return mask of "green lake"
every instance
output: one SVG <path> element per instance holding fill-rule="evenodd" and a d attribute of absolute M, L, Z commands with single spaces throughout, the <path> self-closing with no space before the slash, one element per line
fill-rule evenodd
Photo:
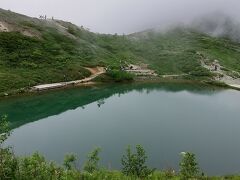
<path fill-rule="evenodd" d="M 180 159 L 180 152 L 186 151 L 195 152 L 202 171 L 210 175 L 216 175 L 240 173 L 240 91 L 226 90 L 187 84 L 126 84 L 117 85 L 67 89 L 20 97 L 13 97 L 0 100 L 0 114 L 7 114 L 13 131 L 5 145 L 12 146 L 17 155 L 27 155 L 37 151 L 45 155 L 47 159 L 62 163 L 64 155 L 68 153 L 74 153 L 78 155 L 81 166 L 88 152 L 95 147 L 101 147 L 101 164 L 108 168 L 121 169 L 121 158 L 127 146 L 141 144 L 145 149 L 149 158 L 147 163 L 152 167 L 160 169 L 173 168 L 177 170 Z"/>

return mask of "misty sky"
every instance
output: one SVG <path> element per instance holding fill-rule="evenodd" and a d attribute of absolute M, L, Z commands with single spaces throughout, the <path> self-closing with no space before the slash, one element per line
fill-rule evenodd
<path fill-rule="evenodd" d="M 113 33 L 126 34 L 158 26 L 163 26 L 177 22 L 188 22 L 199 16 L 219 11 L 228 14 L 237 18 L 240 18 L 240 0 L 0 0 L 0 8 L 7 9 L 33 17 L 37 17 L 42 14 L 49 16 L 54 16 L 55 18 L 73 22 L 75 24 L 90 28 L 90 31 L 104 33 Z"/>

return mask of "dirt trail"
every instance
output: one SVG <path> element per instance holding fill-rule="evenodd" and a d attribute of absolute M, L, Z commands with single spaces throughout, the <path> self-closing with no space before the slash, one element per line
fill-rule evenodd
<path fill-rule="evenodd" d="M 209 65 L 205 63 L 204 59 L 200 59 L 202 67 L 206 68 L 207 69 L 216 75 L 214 79 L 214 80 L 222 82 L 226 84 L 231 87 L 235 88 L 240 89 L 240 73 L 239 73 L 235 71 L 228 71 L 228 72 L 222 69 L 226 69 L 218 63 L 218 61 L 213 64 Z M 217 67 L 215 70 L 215 66 Z M 236 76 L 233 75 L 234 73 Z M 231 74 L 233 74 L 232 75 L 228 75 Z"/>
<path fill-rule="evenodd" d="M 137 76 L 155 76 L 155 77 L 159 76 L 154 70 L 149 69 L 147 64 L 142 64 L 138 65 L 130 64 L 130 66 L 129 64 L 127 68 L 126 66 L 124 70 L 127 72 L 135 74 Z M 165 75 L 159 75 L 161 76 L 159 77 L 166 78 L 171 78 L 185 76 L 189 74 L 167 74 Z"/>
<path fill-rule="evenodd" d="M 104 71 L 105 73 L 105 69 L 102 67 L 96 67 L 92 68 L 84 68 L 88 70 L 93 74 L 91 75 L 97 74 Z"/>
<path fill-rule="evenodd" d="M 92 75 L 86 78 L 79 80 L 64 82 L 55 83 L 49 84 L 38 85 L 31 88 L 31 91 L 40 91 L 59 88 L 65 87 L 71 85 L 75 85 L 87 83 L 91 81 L 98 76 L 105 73 L 106 72 L 104 67 L 97 67 L 93 68 L 84 68 L 88 70 L 92 73 Z"/>
<path fill-rule="evenodd" d="M 0 32 L 9 32 L 9 30 L 6 24 L 6 23 L 0 21 Z"/>

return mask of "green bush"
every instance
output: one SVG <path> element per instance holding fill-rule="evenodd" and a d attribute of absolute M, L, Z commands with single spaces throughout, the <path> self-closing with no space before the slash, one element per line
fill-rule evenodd
<path fill-rule="evenodd" d="M 72 170 L 70 169 L 76 168 L 76 164 L 75 163 L 77 159 L 76 155 L 72 154 L 67 154 L 66 156 L 65 154 L 64 161 L 64 165 L 63 163 L 64 167 L 66 167 L 67 170 Z"/>
<path fill-rule="evenodd" d="M 5 140 L 9 137 L 10 133 L 9 122 L 7 120 L 7 115 L 3 115 L 0 120 L 0 148 L 1 146 Z"/>
<path fill-rule="evenodd" d="M 122 159 L 122 164 L 123 168 L 122 170 L 123 174 L 127 175 L 128 176 L 134 176 L 142 178 L 146 178 L 147 177 L 154 172 L 154 169 L 151 169 L 149 168 L 145 165 L 147 157 L 145 151 L 142 146 L 138 145 L 136 147 L 136 153 L 132 153 L 131 148 L 129 145 L 126 151 L 126 155 L 124 155 Z"/>
<path fill-rule="evenodd" d="M 19 167 L 18 161 L 17 156 L 16 158 L 13 152 L 12 152 L 11 148 L 0 148 L 0 179 L 15 179 L 17 171 Z"/>
<path fill-rule="evenodd" d="M 17 158 L 15 156 L 12 151 L 10 147 L 4 148 L 2 146 L 5 141 L 6 141 L 10 134 L 9 124 L 7 120 L 7 116 L 5 115 L 3 115 L 0 120 L 0 179 L 14 179 L 18 166 Z"/>
<path fill-rule="evenodd" d="M 183 152 L 181 153 L 182 157 L 182 161 L 180 163 L 180 174 L 182 178 L 182 179 L 187 180 L 185 179 L 196 178 L 199 174 L 199 170 L 198 163 L 196 161 L 195 154 L 188 152 Z"/>
<path fill-rule="evenodd" d="M 107 72 L 107 75 L 113 79 L 114 81 L 119 82 L 128 81 L 132 81 L 134 79 L 134 75 L 124 71 L 118 70 L 111 70 Z"/>
<path fill-rule="evenodd" d="M 84 169 L 86 172 L 91 173 L 98 171 L 100 169 L 99 167 L 99 163 L 100 157 L 99 159 L 99 154 L 101 150 L 100 148 L 97 148 L 95 149 L 91 152 L 90 152 L 88 156 L 88 160 L 85 162 Z"/>

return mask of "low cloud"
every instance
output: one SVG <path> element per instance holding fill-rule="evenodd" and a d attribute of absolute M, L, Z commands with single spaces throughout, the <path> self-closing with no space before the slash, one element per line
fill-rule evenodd
<path fill-rule="evenodd" d="M 82 25 L 91 29 L 92 31 L 102 33 L 113 33 L 126 34 L 144 30 L 158 26 L 159 27 L 165 27 L 170 24 L 179 23 L 188 23 L 197 18 L 217 11 L 228 15 L 236 19 L 240 18 L 240 13 L 239 9 L 240 5 L 240 0 L 160 0 L 86 0 L 67 0 L 69 1 L 61 0 L 40 0 L 42 1 L 34 0 L 1 0 L 1 8 L 8 9 L 31 16 L 38 17 L 41 13 L 50 17 L 54 16 L 56 18 L 72 22 L 80 26 Z"/>

